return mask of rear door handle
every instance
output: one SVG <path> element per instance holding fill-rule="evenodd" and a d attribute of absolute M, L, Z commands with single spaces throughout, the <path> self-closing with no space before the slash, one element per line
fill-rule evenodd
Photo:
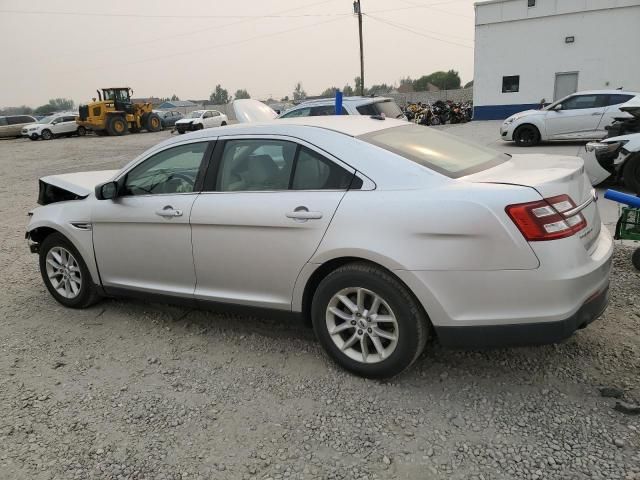
<path fill-rule="evenodd" d="M 171 206 L 165 206 L 162 210 L 158 210 L 154 213 L 165 218 L 177 217 L 182 216 L 183 213 L 182 210 L 177 209 L 173 209 L 173 207 Z"/>
<path fill-rule="evenodd" d="M 286 213 L 286 217 L 292 219 L 299 221 L 304 221 L 318 219 L 322 219 L 322 212 L 309 211 L 306 207 L 297 207 L 294 211 Z"/>
<path fill-rule="evenodd" d="M 605 112 L 595 112 L 590 115 L 594 116 L 599 116 L 603 114 Z"/>

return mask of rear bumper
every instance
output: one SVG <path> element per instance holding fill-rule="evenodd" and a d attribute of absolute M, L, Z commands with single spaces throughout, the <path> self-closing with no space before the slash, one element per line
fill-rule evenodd
<path fill-rule="evenodd" d="M 466 326 L 462 327 L 454 326 L 435 327 L 439 341 L 443 346 L 451 348 L 486 348 L 528 346 L 551 344 L 560 342 L 570 337 L 577 330 L 585 327 L 599 317 L 607 307 L 609 290 L 608 285 L 600 292 L 581 306 L 577 312 L 563 320 L 551 322 L 499 325 Z"/>

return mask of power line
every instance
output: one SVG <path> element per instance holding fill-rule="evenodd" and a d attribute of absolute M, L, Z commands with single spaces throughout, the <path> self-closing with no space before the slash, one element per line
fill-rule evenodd
<path fill-rule="evenodd" d="M 328 17 L 351 16 L 351 13 L 335 13 L 313 14 L 285 15 L 274 14 L 268 15 L 160 15 L 138 14 L 103 13 L 85 12 L 71 12 L 49 11 L 6 10 L 0 10 L 0 13 L 22 14 L 29 15 L 50 15 L 73 16 L 106 17 L 129 18 L 142 18 L 175 19 L 253 19 L 276 18 L 293 18 L 316 17 Z M 323 4 L 329 2 L 319 2 Z"/>
<path fill-rule="evenodd" d="M 159 42 L 196 35 L 202 33 L 214 30 L 218 31 L 229 27 L 239 25 L 244 23 L 248 23 L 261 17 L 252 17 L 242 19 L 238 21 L 218 25 L 210 26 L 205 28 L 183 32 L 161 37 L 158 37 L 146 40 L 113 46 L 106 46 L 102 48 L 94 48 L 85 50 L 69 52 L 61 52 L 57 57 L 65 57 L 86 54 L 94 54 L 98 52 L 114 51 L 120 49 L 125 49 L 129 50 L 133 47 L 142 45 L 155 44 Z M 269 18 L 275 18 L 279 15 L 285 13 L 299 10 L 329 3 L 335 2 L 337 0 L 323 0 L 317 2 L 292 8 L 281 10 L 270 15 Z"/>
<path fill-rule="evenodd" d="M 403 31 L 412 33 L 416 35 L 420 36 L 434 40 L 466 48 L 472 49 L 474 47 L 436 37 L 412 29 L 378 17 L 368 14 L 366 14 L 367 17 L 379 22 L 383 23 Z"/>
<path fill-rule="evenodd" d="M 421 26 L 409 25 L 402 23 L 393 21 L 397 26 L 401 26 L 408 29 L 412 29 L 417 30 L 424 33 L 424 32 L 445 37 L 449 37 L 467 41 L 474 42 L 474 39 L 467 37 L 458 36 L 425 29 Z M 382 18 L 376 16 L 368 15 L 372 18 L 376 17 L 376 19 L 383 20 Z"/>
<path fill-rule="evenodd" d="M 331 19 L 307 25 L 300 26 L 267 34 L 259 35 L 231 42 L 183 51 L 172 54 L 164 55 L 137 60 L 132 62 L 107 65 L 102 65 L 91 68 L 83 68 L 76 71 L 79 72 L 84 72 L 106 68 L 119 67 L 125 65 L 137 65 L 141 63 L 149 62 L 158 60 L 162 60 L 179 56 L 182 57 L 193 54 L 225 47 L 238 45 L 260 39 L 272 37 L 300 30 L 335 22 L 347 17 L 335 17 Z"/>
<path fill-rule="evenodd" d="M 460 2 L 466 0 L 453 0 L 440 2 L 429 4 L 420 4 L 412 2 L 405 0 L 400 0 L 411 6 L 376 10 L 368 13 L 383 13 L 390 12 L 401 11 L 419 8 L 425 8 L 434 10 L 439 12 L 458 17 L 473 18 L 472 16 L 455 13 L 440 9 L 434 7 L 441 5 L 446 5 Z"/>

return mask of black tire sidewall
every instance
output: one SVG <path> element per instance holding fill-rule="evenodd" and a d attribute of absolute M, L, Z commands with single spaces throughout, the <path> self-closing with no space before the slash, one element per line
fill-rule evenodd
<path fill-rule="evenodd" d="M 338 269 L 323 280 L 317 288 L 312 303 L 312 321 L 315 333 L 322 346 L 336 362 L 344 368 L 356 374 L 370 378 L 388 378 L 400 373 L 412 364 L 424 347 L 420 331 L 422 327 L 422 336 L 426 335 L 426 327 L 418 323 L 425 322 L 424 318 L 420 318 L 418 307 L 409 292 L 397 282 L 390 282 L 383 276 L 375 275 L 356 269 Z M 363 364 L 348 357 L 335 345 L 327 329 L 325 319 L 327 305 L 334 294 L 343 289 L 350 287 L 362 287 L 372 291 L 381 296 L 388 303 L 396 317 L 398 324 L 398 344 L 389 358 L 374 364 Z"/>
<path fill-rule="evenodd" d="M 53 135 L 51 131 L 47 129 L 46 129 L 41 132 L 41 138 L 45 140 L 51 140 L 53 137 Z"/>
<path fill-rule="evenodd" d="M 534 146 L 538 144 L 540 140 L 540 136 L 539 132 L 536 127 L 532 125 L 527 124 L 518 127 L 514 133 L 514 140 L 517 146 L 524 147 Z M 521 138 L 521 134 L 525 131 L 531 131 L 534 136 L 534 140 L 529 143 L 523 142 Z"/>
<path fill-rule="evenodd" d="M 78 136 L 85 136 L 87 132 L 86 133 L 86 128 L 82 126 L 79 126 L 76 133 L 77 133 Z"/>
<path fill-rule="evenodd" d="M 55 300 L 66 307 L 73 308 L 84 308 L 93 303 L 95 296 L 95 290 L 90 273 L 82 257 L 72 243 L 61 234 L 57 233 L 53 233 L 47 236 L 40 246 L 39 251 L 39 265 L 42 278 L 48 290 Z M 53 287 L 46 272 L 46 254 L 53 248 L 58 246 L 62 247 L 71 252 L 77 261 L 81 271 L 82 279 L 80 294 L 72 299 L 68 299 L 58 294 Z"/>

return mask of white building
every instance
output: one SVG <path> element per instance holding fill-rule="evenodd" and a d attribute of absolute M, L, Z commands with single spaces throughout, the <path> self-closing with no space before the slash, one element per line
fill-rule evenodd
<path fill-rule="evenodd" d="M 514 113 L 538 106 L 543 98 L 549 102 L 579 90 L 623 88 L 627 90 L 640 91 L 640 0 L 491 0 L 475 4 L 475 61 L 474 84 L 474 119 L 502 119 Z"/>

